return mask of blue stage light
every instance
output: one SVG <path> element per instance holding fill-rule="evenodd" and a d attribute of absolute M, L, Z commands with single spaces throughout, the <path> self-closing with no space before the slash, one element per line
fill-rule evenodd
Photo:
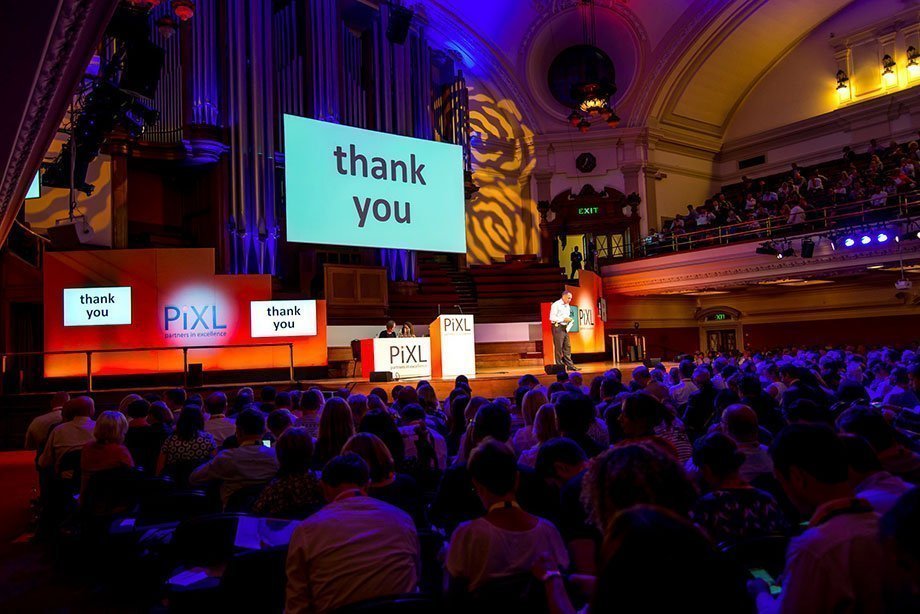
<path fill-rule="evenodd" d="M 867 245 L 871 242 L 872 238 L 868 235 L 863 235 L 860 240 L 861 245 Z"/>
<path fill-rule="evenodd" d="M 852 247 L 855 245 L 855 241 L 856 240 L 851 237 L 846 237 L 848 238 L 845 238 L 843 243 L 845 247 Z"/>
<path fill-rule="evenodd" d="M 879 232 L 876 238 L 877 242 L 880 243 L 884 243 L 888 241 L 889 237 L 886 232 Z"/>

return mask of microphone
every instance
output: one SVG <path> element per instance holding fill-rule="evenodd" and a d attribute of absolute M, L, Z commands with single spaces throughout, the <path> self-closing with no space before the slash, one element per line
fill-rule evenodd
<path fill-rule="evenodd" d="M 462 307 L 458 304 L 457 305 L 453 305 L 460 311 L 460 314 L 464 314 L 463 313 Z"/>

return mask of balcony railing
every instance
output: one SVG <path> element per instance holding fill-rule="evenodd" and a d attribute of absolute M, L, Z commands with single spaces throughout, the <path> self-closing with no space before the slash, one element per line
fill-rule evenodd
<path fill-rule="evenodd" d="M 806 211 L 806 220 L 802 223 L 789 225 L 787 217 L 773 216 L 758 220 L 706 228 L 660 238 L 645 237 L 632 244 L 630 249 L 622 251 L 625 257 L 615 257 L 602 253 L 598 255 L 612 262 L 648 257 L 742 242 L 781 239 L 797 235 L 817 234 L 826 235 L 866 226 L 880 226 L 886 223 L 902 222 L 920 214 L 920 190 L 890 196 L 884 205 L 873 207 L 871 198 L 862 200 L 839 203 Z"/>

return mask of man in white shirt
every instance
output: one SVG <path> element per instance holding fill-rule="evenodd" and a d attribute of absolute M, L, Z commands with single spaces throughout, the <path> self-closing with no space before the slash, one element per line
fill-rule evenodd
<path fill-rule="evenodd" d="M 330 460 L 324 468 L 321 485 L 328 504 L 305 520 L 294 530 L 288 550 L 285 612 L 289 614 L 332 611 L 349 604 L 389 595 L 414 592 L 418 582 L 419 546 L 415 525 L 409 515 L 395 507 L 366 495 L 366 489 L 369 483 L 369 469 L 364 460 L 353 452 Z"/>
<path fill-rule="evenodd" d="M 798 202 L 790 208 L 790 213 L 786 224 L 793 225 L 797 225 L 805 223 L 805 210 Z"/>
<path fill-rule="evenodd" d="M 36 450 L 38 456 L 41 454 L 52 428 L 63 422 L 62 413 L 62 407 L 71 398 L 68 392 L 57 392 L 52 398 L 51 404 L 52 410 L 37 417 L 32 420 L 27 430 L 24 447 L 29 450 Z"/>
<path fill-rule="evenodd" d="M 831 429 L 818 425 L 794 424 L 781 431 L 771 446 L 776 476 L 791 501 L 803 514 L 810 517 L 807 529 L 799 536 L 792 539 L 788 548 L 780 598 L 773 600 L 762 583 L 757 590 L 757 611 L 806 612 L 883 612 L 883 573 L 885 557 L 879 537 L 879 517 L 865 499 L 855 498 L 849 481 L 847 457 L 844 444 Z"/>
<path fill-rule="evenodd" d="M 265 429 L 265 420 L 261 411 L 250 408 L 242 411 L 238 416 L 236 422 L 236 436 L 239 443 L 238 447 L 224 450 L 218 453 L 215 458 L 194 470 L 189 477 L 189 484 L 194 485 L 202 485 L 212 481 L 220 482 L 220 496 L 225 507 L 231 495 L 240 489 L 261 484 L 266 484 L 276 476 L 279 465 L 274 449 L 263 446 L 262 439 Z"/>
<path fill-rule="evenodd" d="M 206 408 L 208 413 L 208 417 L 205 423 L 205 432 L 209 433 L 213 436 L 218 447 L 222 445 L 225 439 L 235 434 L 236 428 L 235 420 L 226 416 L 227 402 L 227 397 L 223 392 L 217 391 L 208 396 L 206 400 Z"/>
<path fill-rule="evenodd" d="M 679 383 L 669 388 L 669 393 L 676 406 L 680 406 L 684 405 L 688 402 L 690 395 L 699 390 L 692 378 L 695 370 L 695 364 L 691 361 L 687 360 L 680 363 L 679 370 L 681 378 Z"/>
<path fill-rule="evenodd" d="M 571 347 L 568 332 L 572 320 L 570 305 L 572 298 L 572 293 L 565 289 L 559 299 L 552 304 L 550 311 L 549 318 L 552 329 L 553 342 L 554 348 L 555 364 L 563 366 L 569 370 L 578 370 L 571 358 Z"/>
<path fill-rule="evenodd" d="M 67 401 L 62 408 L 63 423 L 51 429 L 44 449 L 38 460 L 39 469 L 53 469 L 55 475 L 59 473 L 60 462 L 63 456 L 69 452 L 82 449 L 85 444 L 94 440 L 93 433 L 95 423 L 92 418 L 95 409 L 93 398 L 82 396 Z"/>

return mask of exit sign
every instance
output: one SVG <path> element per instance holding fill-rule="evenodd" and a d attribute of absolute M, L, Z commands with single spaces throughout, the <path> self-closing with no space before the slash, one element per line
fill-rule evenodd
<path fill-rule="evenodd" d="M 599 207 L 581 207 L 577 209 L 579 215 L 593 215 L 599 213 Z"/>
<path fill-rule="evenodd" d="M 707 321 L 720 321 L 729 320 L 729 315 L 723 312 L 720 312 L 707 316 Z"/>

